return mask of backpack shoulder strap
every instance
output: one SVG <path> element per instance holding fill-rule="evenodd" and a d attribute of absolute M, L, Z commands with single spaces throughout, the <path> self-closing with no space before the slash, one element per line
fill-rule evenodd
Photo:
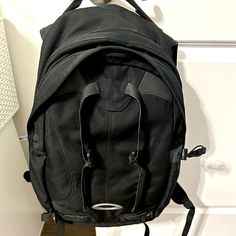
<path fill-rule="evenodd" d="M 182 231 L 182 236 L 187 236 L 192 223 L 193 218 L 195 213 L 195 207 L 191 201 L 188 197 L 186 193 L 182 187 L 181 187 L 179 183 L 176 183 L 176 185 L 174 191 L 172 195 L 172 200 L 176 203 L 182 205 L 184 205 L 185 208 L 189 209 L 189 211 L 187 215 L 186 221 L 183 232 Z"/>

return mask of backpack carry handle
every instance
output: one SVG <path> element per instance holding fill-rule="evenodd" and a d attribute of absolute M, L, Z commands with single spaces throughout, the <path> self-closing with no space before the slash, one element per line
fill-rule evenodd
<path fill-rule="evenodd" d="M 144 143 L 142 129 L 141 131 L 142 108 L 142 101 L 141 96 L 136 86 L 129 82 L 126 87 L 124 94 L 129 96 L 136 100 L 138 104 L 139 108 L 138 124 L 137 143 L 136 149 L 131 151 L 130 155 L 128 157 L 129 164 L 134 167 L 136 167 L 139 176 L 137 186 L 134 204 L 131 210 L 133 212 L 135 212 L 137 208 L 142 196 L 144 183 L 145 181 L 146 171 L 139 163 L 138 159 L 140 151 L 143 147 Z M 94 159 L 95 151 L 90 148 L 88 144 L 84 138 L 84 132 L 82 122 L 82 110 L 85 105 L 85 102 L 88 98 L 100 95 L 100 90 L 96 82 L 92 82 L 87 84 L 82 93 L 81 97 L 79 113 L 80 129 L 80 133 L 81 149 L 83 158 L 85 163 L 81 174 L 81 183 L 82 199 L 83 209 L 86 210 L 86 201 L 85 203 L 86 195 L 85 197 L 86 191 L 86 177 L 89 172 L 94 168 Z M 87 145 L 87 151 L 85 146 L 85 142 Z M 93 209 L 96 205 L 92 207 Z"/>
<path fill-rule="evenodd" d="M 148 21 L 155 23 L 151 20 L 151 19 L 141 8 L 135 1 L 136 0 L 126 0 L 129 4 L 135 8 L 135 12 L 142 17 Z"/>
<path fill-rule="evenodd" d="M 85 162 L 90 162 L 89 158 L 88 160 L 89 155 L 87 155 L 90 151 L 85 149 L 85 142 L 83 133 L 82 116 L 82 109 L 84 105 L 86 99 L 87 100 L 89 97 L 96 96 L 100 95 L 100 91 L 98 86 L 96 82 L 92 82 L 87 85 L 86 86 L 83 90 L 80 103 L 79 115 L 80 127 L 80 139 L 81 143 L 82 155 L 84 159 Z"/>
<path fill-rule="evenodd" d="M 130 5 L 134 7 L 136 13 L 148 21 L 155 23 L 150 19 L 150 18 L 140 7 L 135 1 L 136 0 L 126 0 Z M 65 13 L 69 11 L 73 10 L 79 7 L 81 4 L 83 0 L 73 0 L 73 1 L 69 6 L 64 12 Z"/>
<path fill-rule="evenodd" d="M 88 152 L 92 151 L 90 149 L 86 150 L 85 146 L 85 142 L 83 133 L 82 116 L 82 110 L 85 104 L 85 102 L 89 97 L 96 96 L 100 95 L 100 90 L 96 82 L 92 82 L 88 84 L 87 84 L 82 93 L 80 104 L 79 114 L 79 118 L 80 124 L 79 123 L 80 129 L 80 137 L 82 152 L 83 157 L 85 162 L 90 162 L 87 157 L 88 157 Z M 138 157 L 140 151 L 143 147 L 144 144 L 142 131 L 141 129 L 142 109 L 142 101 L 141 96 L 136 86 L 129 82 L 126 87 L 124 94 L 129 96 L 136 100 L 138 104 L 139 108 L 138 126 L 137 143 L 136 150 L 132 150 L 133 156 L 133 160 L 131 161 L 135 161 Z"/>
<path fill-rule="evenodd" d="M 135 212 L 137 209 L 143 193 L 145 178 L 146 180 L 146 170 L 140 164 L 138 159 L 139 155 L 139 153 L 143 147 L 139 145 L 144 145 L 144 137 L 143 133 L 141 129 L 142 111 L 142 99 L 139 91 L 137 87 L 133 84 L 129 82 L 127 85 L 124 93 L 134 99 L 138 103 L 139 109 L 138 133 L 137 138 L 137 144 L 136 151 L 132 151 L 129 156 L 129 162 L 132 166 L 136 167 L 139 177 L 136 191 L 134 204 L 131 210 L 131 212 Z"/>
<path fill-rule="evenodd" d="M 79 119 L 80 125 L 79 123 L 80 131 L 80 138 L 81 146 L 82 156 L 84 160 L 84 165 L 81 174 L 81 187 L 83 211 L 84 210 L 86 209 L 86 201 L 85 203 L 86 195 L 85 197 L 86 191 L 86 177 L 89 172 L 94 168 L 93 161 L 94 152 L 90 149 L 86 150 L 85 147 L 82 122 L 82 109 L 86 100 L 90 97 L 96 96 L 100 95 L 100 91 L 98 86 L 95 81 L 86 85 L 86 86 L 83 90 L 80 103 L 79 114 Z"/>
<path fill-rule="evenodd" d="M 68 12 L 77 8 L 81 5 L 82 1 L 83 0 L 73 0 L 73 1 L 64 12 L 64 13 Z"/>

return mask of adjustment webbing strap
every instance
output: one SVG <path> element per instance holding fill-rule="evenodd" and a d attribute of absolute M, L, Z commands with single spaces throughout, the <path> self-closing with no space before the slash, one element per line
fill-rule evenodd
<path fill-rule="evenodd" d="M 57 230 L 58 236 L 65 236 L 65 223 L 62 219 L 58 218 L 57 219 Z"/>
<path fill-rule="evenodd" d="M 143 134 L 141 128 L 142 110 L 142 101 L 141 96 L 136 86 L 131 83 L 128 83 L 124 92 L 124 94 L 125 94 L 131 97 L 137 101 L 139 108 L 138 125 L 137 143 L 136 151 L 135 155 L 135 159 L 137 159 L 138 155 L 140 151 L 140 150 L 144 147 L 140 145 L 142 144 L 143 146 L 144 142 L 143 138 L 144 140 Z"/>
<path fill-rule="evenodd" d="M 82 118 L 83 120 L 82 114 L 82 110 L 85 105 L 85 101 L 89 98 L 93 96 L 96 96 L 100 94 L 100 91 L 98 86 L 96 82 L 92 82 L 88 84 L 87 84 L 85 88 L 83 90 L 81 97 L 79 112 L 79 116 L 80 138 L 81 142 L 82 154 L 84 161 L 87 162 L 88 160 L 87 156 L 87 152 L 85 148 L 85 144 L 84 133 L 83 133 L 84 131 L 82 123 Z"/>
<path fill-rule="evenodd" d="M 79 110 L 80 134 L 81 147 L 82 151 L 82 156 L 84 160 L 84 166 L 81 173 L 81 186 L 82 200 L 83 208 L 85 211 L 86 205 L 86 201 L 85 203 L 86 197 L 85 195 L 86 191 L 86 175 L 88 175 L 92 168 L 94 168 L 93 162 L 94 158 L 94 153 L 90 148 L 89 150 L 89 145 L 87 145 L 88 147 L 86 151 L 85 144 L 88 140 L 85 139 L 84 136 L 85 131 L 82 122 L 83 117 L 82 116 L 82 111 L 88 98 L 99 95 L 100 91 L 98 86 L 96 82 L 92 82 L 88 84 L 87 84 L 82 93 L 81 98 L 80 106 Z"/>
<path fill-rule="evenodd" d="M 174 191 L 172 195 L 172 200 L 176 203 L 182 205 L 184 205 L 185 208 L 189 209 L 189 211 L 186 218 L 186 221 L 183 232 L 182 231 L 182 236 L 187 236 L 192 223 L 193 218 L 195 213 L 195 208 L 192 202 L 191 202 L 183 188 L 177 183 L 175 187 Z"/>
<path fill-rule="evenodd" d="M 138 160 L 140 150 L 142 150 L 144 145 L 144 137 L 143 130 L 141 130 L 142 112 L 142 99 L 137 87 L 131 83 L 128 83 L 124 92 L 124 94 L 125 94 L 131 97 L 137 101 L 139 108 L 138 124 L 137 143 L 136 151 L 132 151 L 129 156 L 129 164 L 135 166 L 136 166 L 139 175 L 136 192 L 135 201 L 131 211 L 135 212 L 138 206 L 142 196 L 143 192 L 145 179 L 146 173 L 145 169 L 141 166 Z"/>
<path fill-rule="evenodd" d="M 150 233 L 149 226 L 145 223 L 144 222 L 145 228 L 144 236 L 150 236 Z"/>

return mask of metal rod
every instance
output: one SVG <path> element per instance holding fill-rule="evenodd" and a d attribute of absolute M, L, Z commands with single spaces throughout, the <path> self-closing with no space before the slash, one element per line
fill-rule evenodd
<path fill-rule="evenodd" d="M 179 40 L 178 42 L 180 47 L 181 46 L 189 46 L 189 47 L 193 46 L 210 47 L 235 47 L 236 45 L 236 40 Z"/>
<path fill-rule="evenodd" d="M 28 141 L 28 136 L 26 135 L 21 135 L 23 136 L 19 136 L 19 140 L 22 141 Z"/>

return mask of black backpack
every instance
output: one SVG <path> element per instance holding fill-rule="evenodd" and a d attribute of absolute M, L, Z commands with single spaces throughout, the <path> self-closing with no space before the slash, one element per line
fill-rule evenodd
<path fill-rule="evenodd" d="M 135 13 L 117 5 L 112 4 L 80 9 L 76 9 L 83 0 L 74 0 L 65 12 L 56 22 L 40 31 L 43 41 L 33 108 L 28 123 L 28 131 L 30 158 L 30 179 L 39 200 L 46 211 L 41 218 L 45 221 L 53 217 L 59 225 L 59 234 L 63 236 L 63 223 L 85 224 L 95 226 L 118 226 L 141 223 L 152 220 L 160 214 L 172 198 L 177 204 L 183 204 L 189 211 L 182 236 L 187 235 L 194 215 L 194 207 L 185 192 L 177 182 L 181 160 L 185 160 L 189 157 L 202 155 L 206 150 L 201 144 L 189 152 L 184 148 L 186 127 L 184 105 L 181 81 L 176 68 L 177 43 L 154 24 L 133 0 L 126 0 L 136 9 Z M 145 235 L 149 235 L 149 227 L 145 224 Z"/>

